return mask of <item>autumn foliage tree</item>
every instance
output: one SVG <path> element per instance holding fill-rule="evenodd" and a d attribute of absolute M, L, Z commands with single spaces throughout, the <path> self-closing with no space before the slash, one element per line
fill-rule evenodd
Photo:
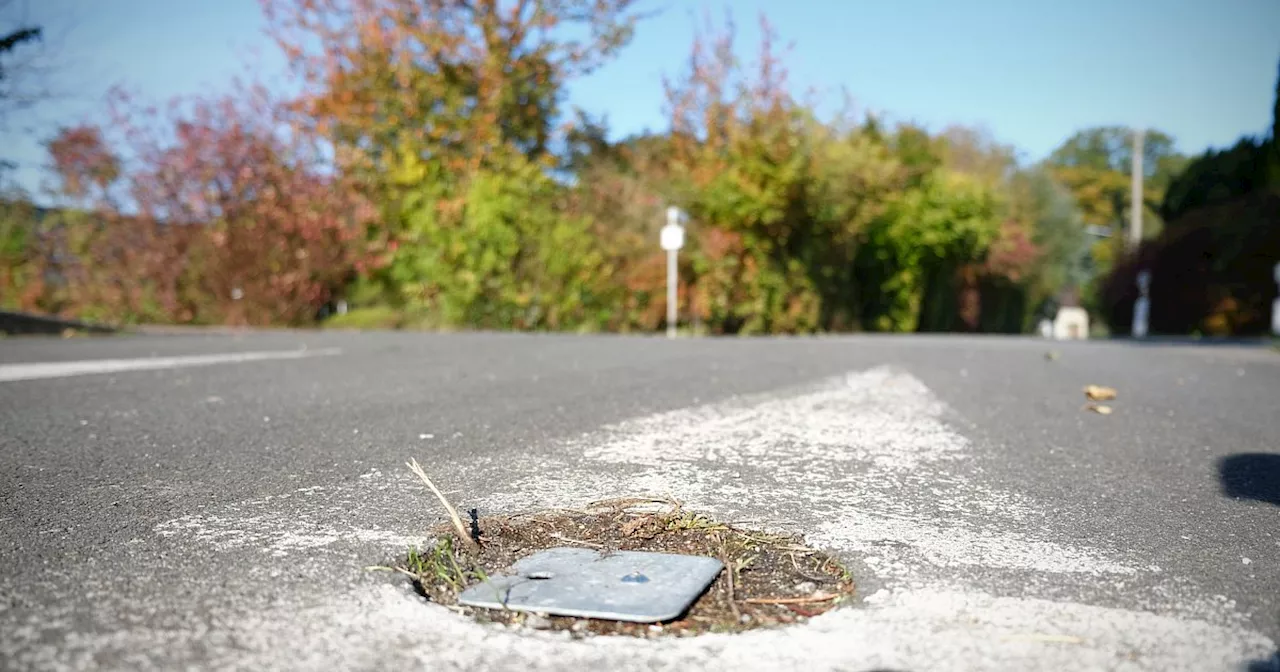
<path fill-rule="evenodd" d="M 719 335 L 853 330 L 1019 329 L 1029 296 L 1050 293 L 1069 273 L 1044 273 L 1042 260 L 1066 253 L 1062 226 L 1071 210 L 1043 180 L 1025 180 L 1007 148 L 963 128 L 938 133 L 869 116 L 821 118 L 812 103 L 795 97 L 773 29 L 761 18 L 762 42 L 752 61 L 741 58 L 732 21 L 704 23 L 682 71 L 665 81 L 668 128 L 618 140 L 591 113 L 564 114 L 566 87 L 612 59 L 639 24 L 632 0 L 262 0 L 271 33 L 303 86 L 287 101 L 248 86 L 225 98 L 188 100 L 157 113 L 120 100 L 111 125 L 67 129 L 49 145 L 64 204 L 77 215 L 41 230 L 37 255 L 30 237 L 12 236 L 15 258 L 48 259 L 47 272 L 9 274 L 49 310 L 120 320 L 246 324 L 309 323 L 327 302 L 342 296 L 378 312 L 380 324 L 509 329 L 654 330 L 665 321 L 665 259 L 655 243 L 665 207 L 678 204 L 692 216 L 678 287 L 682 322 Z"/>
<path fill-rule="evenodd" d="M 74 219 L 61 221 L 55 238 L 66 263 L 55 270 L 65 310 L 113 321 L 151 321 L 235 324 L 297 324 L 312 321 L 319 307 L 339 293 L 358 271 L 376 262 L 377 242 L 369 240 L 365 224 L 374 216 L 372 207 L 350 188 L 345 177 L 327 170 L 321 153 L 306 138 L 281 129 L 274 103 L 262 88 L 248 88 L 233 97 L 175 102 L 165 114 L 137 108 L 121 97 L 115 101 L 121 153 L 129 157 L 133 168 L 124 171 L 100 129 L 84 126 L 65 129 L 47 145 L 64 193 L 80 206 Z"/>
<path fill-rule="evenodd" d="M 679 184 L 674 198 L 685 205 L 696 223 L 694 231 L 692 310 L 715 332 L 811 331 L 852 326 L 857 314 L 852 294 L 858 245 L 868 226 L 886 213 L 888 196 L 903 186 L 904 175 L 888 148 L 861 131 L 824 124 L 791 95 L 772 27 L 761 18 L 762 40 L 755 64 L 746 67 L 736 55 L 732 20 L 719 27 L 709 22 L 693 46 L 685 72 L 666 83 L 671 127 L 671 170 Z"/>
<path fill-rule="evenodd" d="M 375 168 L 391 160 L 397 150 L 410 149 L 447 162 L 445 167 L 460 172 L 480 168 L 502 148 L 518 149 L 533 157 L 545 152 L 565 83 L 600 66 L 629 40 L 638 17 L 629 11 L 634 0 L 287 0 L 261 0 L 274 37 L 307 87 L 297 106 L 309 125 L 338 144 L 347 160 Z M 587 33 L 585 40 L 565 37 L 574 31 Z"/>
<path fill-rule="evenodd" d="M 120 159 L 112 153 L 98 127 L 85 125 L 62 128 L 45 146 L 52 163 L 51 167 L 59 181 L 58 194 L 74 201 L 89 199 L 96 194 L 106 196 L 109 187 L 119 178 L 122 168 Z"/>
<path fill-rule="evenodd" d="M 303 128 L 332 143 L 340 166 L 360 181 L 364 192 L 376 198 L 395 252 L 385 272 L 373 278 L 387 300 L 443 323 L 506 327 L 561 327 L 586 320 L 586 313 L 600 310 L 592 284 L 605 279 L 604 260 L 593 249 L 592 223 L 565 216 L 559 204 L 564 192 L 548 173 L 556 162 L 548 149 L 559 118 L 559 107 L 566 82 L 599 66 L 628 40 L 637 18 L 630 10 L 631 0 L 263 0 L 272 33 L 307 86 L 295 107 Z"/>

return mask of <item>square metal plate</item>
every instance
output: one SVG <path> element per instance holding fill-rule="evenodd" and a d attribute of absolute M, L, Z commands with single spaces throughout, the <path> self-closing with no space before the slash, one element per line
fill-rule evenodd
<path fill-rule="evenodd" d="M 711 557 L 632 551 L 605 552 L 575 547 L 559 547 L 541 551 L 517 561 L 506 573 L 466 589 L 458 601 L 467 606 L 644 623 L 660 622 L 677 618 L 702 594 L 722 569 L 722 562 Z"/>

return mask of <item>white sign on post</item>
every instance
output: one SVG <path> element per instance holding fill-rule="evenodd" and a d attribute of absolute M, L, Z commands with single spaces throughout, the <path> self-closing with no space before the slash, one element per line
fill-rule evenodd
<path fill-rule="evenodd" d="M 684 238 L 684 228 L 678 225 L 668 225 L 661 228 L 660 238 L 662 249 L 669 251 L 675 251 L 683 248 Z"/>
<path fill-rule="evenodd" d="M 684 229 L 680 223 L 682 214 L 678 208 L 672 206 L 667 209 L 667 223 L 662 229 L 660 235 L 660 241 L 663 249 L 669 251 L 679 250 L 683 247 L 684 239 Z"/>

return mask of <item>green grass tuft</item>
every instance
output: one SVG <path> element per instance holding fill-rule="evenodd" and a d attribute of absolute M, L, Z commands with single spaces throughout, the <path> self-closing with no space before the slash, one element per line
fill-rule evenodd
<path fill-rule="evenodd" d="M 455 592 L 460 592 L 471 584 L 487 580 L 487 574 L 476 565 L 464 559 L 459 564 L 459 555 L 455 551 L 452 537 L 443 537 L 432 546 L 422 550 L 411 548 L 406 561 L 405 569 L 417 577 L 419 581 L 433 585 L 445 585 Z"/>

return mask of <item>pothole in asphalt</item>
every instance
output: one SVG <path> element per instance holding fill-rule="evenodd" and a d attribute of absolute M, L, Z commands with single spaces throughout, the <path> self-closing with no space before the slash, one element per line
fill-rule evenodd
<path fill-rule="evenodd" d="M 733 632 L 798 623 L 849 602 L 855 587 L 846 569 L 834 557 L 803 544 L 801 538 L 748 529 L 684 509 L 679 502 L 646 498 L 623 498 L 594 503 L 581 510 L 553 510 L 509 516 L 472 517 L 469 539 L 461 538 L 448 523 L 433 530 L 435 544 L 413 550 L 397 569 L 413 578 L 415 589 L 427 599 L 478 621 L 538 629 L 570 631 L 574 636 L 615 635 L 643 637 L 688 636 L 710 632 Z M 538 609 L 553 602 L 560 608 L 572 602 L 577 613 L 606 614 L 612 609 L 650 622 L 631 622 L 614 618 L 555 615 L 556 608 Z M 569 582 L 565 575 L 584 571 L 602 573 L 610 578 L 588 577 Z M 631 596 L 622 600 L 609 598 L 614 590 Z M 635 591 L 645 591 L 646 598 L 637 600 Z"/>

